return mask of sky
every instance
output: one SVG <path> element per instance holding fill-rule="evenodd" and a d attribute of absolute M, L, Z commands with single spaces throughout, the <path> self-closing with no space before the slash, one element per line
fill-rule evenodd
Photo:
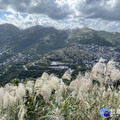
<path fill-rule="evenodd" d="M 58 29 L 71 29 L 87 27 L 90 28 L 97 30 L 103 30 L 113 32 L 120 32 L 120 0 L 0 0 L 0 24 L 8 23 L 13 24 L 18 27 L 23 29 L 36 25 L 41 25 L 46 27 L 50 26 L 54 27 Z"/>

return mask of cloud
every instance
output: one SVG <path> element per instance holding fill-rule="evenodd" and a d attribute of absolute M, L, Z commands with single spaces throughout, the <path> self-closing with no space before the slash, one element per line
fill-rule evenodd
<path fill-rule="evenodd" d="M 120 5 L 120 0 L 0 0 L 0 11 L 1 9 L 0 13 L 0 23 L 12 23 L 17 26 L 21 28 L 25 28 L 30 27 L 36 25 L 51 26 L 60 29 L 71 29 L 78 28 L 87 27 L 98 30 L 116 31 L 120 32 Z"/>
<path fill-rule="evenodd" d="M 60 20 L 56 20 L 52 19 L 45 15 L 40 15 L 28 14 L 24 14 L 4 12 L 6 13 L 2 16 L 4 17 L 0 17 L 0 22 L 1 24 L 6 23 L 12 23 L 16 26 L 20 28 L 26 28 L 36 25 L 41 25 L 47 27 L 54 27 L 58 29 L 71 29 L 87 27 L 90 28 L 97 30 L 102 30 L 109 31 L 120 32 L 120 21 L 112 21 L 102 20 L 98 18 L 99 19 L 91 19 L 89 18 L 87 19 L 83 17 L 73 17 L 75 16 L 68 17 L 64 19 Z"/>
<path fill-rule="evenodd" d="M 120 0 L 77 0 L 78 4 L 76 6 L 77 11 L 78 11 L 80 16 L 82 16 L 86 18 L 99 18 L 107 20 L 120 20 Z"/>
<path fill-rule="evenodd" d="M 42 14 L 47 15 L 51 18 L 56 19 L 62 19 L 66 17 L 70 14 L 71 14 L 72 11 L 70 9 L 67 3 L 63 2 L 64 3 L 58 2 L 57 2 L 54 0 L 0 0 L 0 9 L 3 10 L 9 10 L 22 13 L 37 14 Z"/>
<path fill-rule="evenodd" d="M 46 15 L 51 18 L 54 19 L 58 20 L 63 19 L 70 16 L 76 16 L 81 17 L 94 19 L 99 18 L 106 20 L 120 20 L 120 0 L 0 0 L 0 10 L 8 10 L 14 12 L 26 13 L 31 14 L 41 14 Z"/>

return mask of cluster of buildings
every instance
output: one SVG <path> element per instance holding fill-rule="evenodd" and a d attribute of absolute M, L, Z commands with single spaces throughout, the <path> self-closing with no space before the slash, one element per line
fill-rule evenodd
<path fill-rule="evenodd" d="M 120 63 L 120 50 L 118 50 L 118 49 L 114 47 L 110 47 L 102 46 L 91 44 L 92 45 L 88 44 L 84 44 L 86 45 L 81 44 L 77 44 L 77 43 L 72 46 L 75 49 L 77 49 L 81 51 L 81 50 L 91 55 L 87 58 L 89 59 L 82 59 L 82 62 L 87 66 L 85 67 L 91 68 L 95 63 L 99 61 L 100 58 L 103 58 L 107 60 L 111 60 L 111 59 L 115 60 L 115 61 Z M 11 63 L 20 62 L 28 60 L 30 60 L 32 56 L 30 54 L 26 54 L 18 53 L 14 55 L 10 56 L 12 57 L 7 57 L 6 55 L 6 59 L 4 61 L 0 62 L 0 66 L 5 66 L 10 64 Z M 51 66 L 53 69 L 55 65 L 55 69 L 58 69 L 56 68 L 58 65 L 59 69 L 66 69 L 69 67 L 67 66 L 66 66 L 62 63 L 58 63 L 55 61 L 53 61 L 50 66 Z M 7 52 L 2 52 L 0 53 L 0 57 L 4 56 L 5 54 L 9 54 L 8 55 L 12 52 L 9 51 L 5 51 Z"/>
<path fill-rule="evenodd" d="M 116 61 L 116 62 L 120 62 L 120 52 L 117 48 L 113 47 L 109 47 L 96 45 L 93 44 L 89 45 L 85 45 L 79 44 L 76 46 L 80 48 L 79 49 L 89 53 L 93 55 L 94 57 L 90 59 L 89 58 L 89 62 L 88 60 L 84 60 L 83 62 L 87 67 L 91 67 L 98 61 L 99 61 L 100 58 L 103 58 L 107 60 L 111 60 L 112 59 Z"/>
<path fill-rule="evenodd" d="M 16 55 L 6 56 L 11 54 L 9 53 L 3 53 L 2 52 L 1 57 L 4 57 L 6 59 L 4 61 L 0 62 L 0 66 L 5 66 L 11 64 L 9 63 L 21 62 L 27 60 L 28 60 L 32 57 L 28 54 L 26 55 L 27 54 L 17 53 Z"/>

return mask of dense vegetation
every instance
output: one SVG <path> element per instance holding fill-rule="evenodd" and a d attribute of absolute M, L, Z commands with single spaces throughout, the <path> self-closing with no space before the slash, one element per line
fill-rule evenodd
<path fill-rule="evenodd" d="M 120 108 L 120 95 L 119 88 L 116 83 L 120 80 L 120 71 L 117 67 L 115 62 L 111 60 L 106 64 L 104 60 L 100 59 L 98 63 L 93 67 L 92 72 L 86 72 L 85 74 L 79 73 L 75 80 L 71 81 L 71 74 L 69 71 L 65 72 L 63 76 L 59 78 L 53 74 L 49 75 L 47 73 L 43 73 L 42 76 L 35 81 L 32 81 L 28 79 L 20 84 L 20 81 L 16 79 L 11 84 L 7 84 L 3 87 L 0 88 L 0 119 L 3 120 L 100 120 L 104 119 L 100 116 L 100 109 L 104 107 L 110 109 L 108 110 L 114 109 L 115 111 Z M 105 119 L 114 120 L 119 120 L 120 116 L 120 114 L 114 113 L 113 115 L 111 111 L 108 112 L 110 112 L 110 116 Z"/>
<path fill-rule="evenodd" d="M 120 46 L 120 42 L 119 41 L 120 37 L 120 33 L 111 33 L 103 31 L 97 31 L 90 29 L 87 28 L 71 30 L 58 30 L 54 28 L 50 27 L 36 26 L 30 28 L 24 29 L 20 29 L 10 24 L 2 24 L 4 25 L 0 25 L 0 84 L 5 84 L 11 80 L 16 78 L 23 79 L 30 78 L 35 79 L 40 76 L 41 76 L 44 71 L 50 74 L 53 73 L 57 74 L 60 78 L 65 71 L 66 70 L 57 70 L 49 68 L 51 62 L 54 61 L 59 61 L 65 63 L 65 65 L 69 67 L 70 68 L 75 70 L 74 74 L 75 73 L 79 70 L 84 71 L 84 69 L 88 70 L 88 68 L 83 64 L 83 60 L 91 61 L 94 60 L 94 55 L 88 52 L 82 50 L 78 47 L 76 47 L 76 45 L 81 44 L 96 44 L 100 46 L 114 46 L 118 48 L 119 50 Z M 28 70 L 23 69 L 24 64 L 28 69 Z M 30 64 L 34 63 L 32 62 L 36 62 L 35 66 Z M 22 54 L 19 58 L 18 54 Z"/>
<path fill-rule="evenodd" d="M 1 44 L 0 45 L 3 50 L 6 49 L 6 51 L 9 50 L 13 52 L 13 53 L 20 52 L 32 54 L 38 53 L 43 54 L 41 53 L 46 53 L 52 50 L 63 48 L 68 46 L 74 43 L 87 44 L 97 44 L 103 46 L 115 46 L 119 48 L 120 44 L 119 40 L 120 38 L 120 34 L 118 33 L 111 33 L 103 31 L 97 31 L 90 29 L 86 28 L 73 30 L 58 30 L 54 28 L 50 27 L 35 26 L 27 29 L 20 29 L 10 24 L 2 24 L 4 25 L 0 25 L 0 40 Z"/>
<path fill-rule="evenodd" d="M 72 33 L 70 36 L 71 37 L 67 40 L 70 42 L 71 45 L 73 42 L 77 43 L 75 42 L 82 44 L 96 44 L 102 46 L 112 46 L 115 45 L 111 43 L 111 39 L 112 40 L 109 36 L 109 39 L 106 39 L 106 37 L 101 35 L 102 34 L 98 34 L 98 31 L 95 31 L 91 29 L 86 28 L 82 28 L 84 29 L 81 29 Z"/>

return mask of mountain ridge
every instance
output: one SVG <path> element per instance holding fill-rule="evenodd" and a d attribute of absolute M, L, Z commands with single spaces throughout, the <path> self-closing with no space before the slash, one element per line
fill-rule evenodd
<path fill-rule="evenodd" d="M 20 29 L 13 25 L 9 24 L 2 24 L 4 25 L 0 25 L 0 84 L 5 83 L 15 78 L 24 79 L 28 77 L 35 78 L 40 77 L 41 73 L 45 71 L 50 73 L 65 72 L 66 68 L 81 70 L 86 70 L 90 67 L 95 63 L 97 59 L 99 59 L 104 56 L 105 58 L 110 59 L 114 56 L 116 60 L 120 61 L 119 60 L 120 40 L 119 42 L 120 37 L 120 33 L 113 33 L 101 31 L 98 31 L 87 28 L 68 30 L 60 30 L 53 27 L 45 27 L 37 25 L 26 29 Z M 53 62 L 60 63 L 64 65 L 62 66 L 51 66 L 52 61 Z"/>

